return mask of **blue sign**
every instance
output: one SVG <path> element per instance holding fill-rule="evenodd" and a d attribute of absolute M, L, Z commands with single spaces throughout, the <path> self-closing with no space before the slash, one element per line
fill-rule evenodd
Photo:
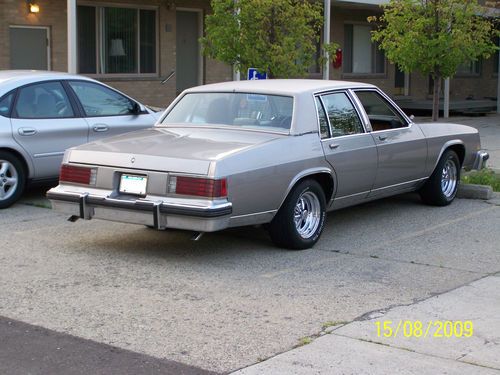
<path fill-rule="evenodd" d="M 247 79 L 250 80 L 262 80 L 267 79 L 267 73 L 264 72 L 264 73 L 259 72 L 258 69 L 254 68 L 249 68 L 247 74 Z"/>

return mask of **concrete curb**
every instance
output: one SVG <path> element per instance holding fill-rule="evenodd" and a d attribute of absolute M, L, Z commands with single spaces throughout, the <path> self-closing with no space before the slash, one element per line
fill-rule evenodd
<path fill-rule="evenodd" d="M 493 197 L 493 190 L 491 186 L 484 185 L 470 184 L 460 184 L 457 193 L 457 198 L 489 200 Z"/>

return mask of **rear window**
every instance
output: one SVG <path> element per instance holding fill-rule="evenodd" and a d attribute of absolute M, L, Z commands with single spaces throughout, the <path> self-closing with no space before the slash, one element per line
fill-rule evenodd
<path fill-rule="evenodd" d="M 268 95 L 249 93 L 189 93 L 184 96 L 167 115 L 162 122 L 163 126 L 169 124 L 218 125 L 276 131 L 289 131 L 291 126 L 293 109 L 293 98 L 288 96 Z"/>

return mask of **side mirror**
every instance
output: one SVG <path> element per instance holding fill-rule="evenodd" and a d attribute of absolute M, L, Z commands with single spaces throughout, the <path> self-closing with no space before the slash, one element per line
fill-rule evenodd
<path fill-rule="evenodd" d="M 412 113 L 409 117 L 412 122 L 415 118 L 415 117 Z"/>
<path fill-rule="evenodd" d="M 133 102 L 131 110 L 131 114 L 132 113 L 136 115 L 140 114 L 146 111 L 146 109 L 143 105 L 136 102 Z"/>

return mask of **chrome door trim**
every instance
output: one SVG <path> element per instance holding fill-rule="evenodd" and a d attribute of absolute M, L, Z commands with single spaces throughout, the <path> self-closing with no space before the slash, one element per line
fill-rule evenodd
<path fill-rule="evenodd" d="M 36 158 L 50 157 L 55 156 L 60 156 L 64 155 L 64 151 L 60 152 L 54 152 L 42 153 L 34 154 L 33 156 Z"/>
<path fill-rule="evenodd" d="M 406 181 L 401 183 L 390 185 L 379 188 L 373 189 L 370 191 L 371 193 L 379 191 L 383 191 L 383 190 L 392 188 L 400 186 L 405 185 L 411 184 L 423 181 L 428 179 L 428 177 L 424 177 L 418 179 Z"/>
<path fill-rule="evenodd" d="M 370 193 L 371 190 L 366 190 L 368 191 L 365 191 L 357 193 L 334 198 L 334 201 L 350 198 L 355 197 L 361 195 L 365 195 L 369 193 Z"/>
<path fill-rule="evenodd" d="M 267 214 L 273 214 L 277 212 L 279 210 L 275 209 L 273 210 L 263 211 L 249 214 L 245 214 L 241 215 L 231 216 L 231 219 L 235 219 L 251 217 L 253 216 Z"/>

